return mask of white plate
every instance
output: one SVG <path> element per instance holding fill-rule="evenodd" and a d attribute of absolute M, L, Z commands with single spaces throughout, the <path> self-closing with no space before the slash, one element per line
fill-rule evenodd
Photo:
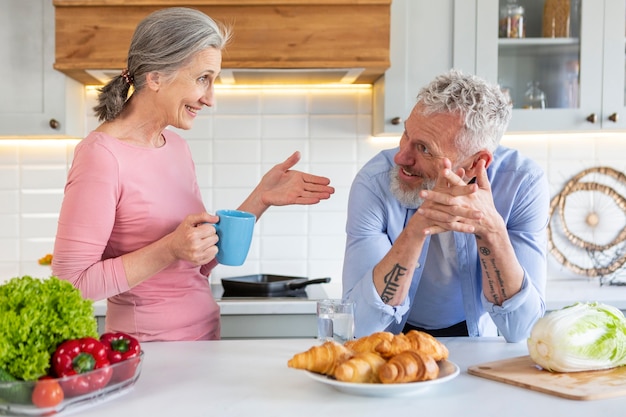
<path fill-rule="evenodd" d="M 438 377 L 432 380 L 410 383 L 389 384 L 375 383 L 359 383 L 341 382 L 327 376 L 311 372 L 306 372 L 308 376 L 314 380 L 330 386 L 338 391 L 355 395 L 374 397 L 390 397 L 414 395 L 435 385 L 447 382 L 454 378 L 460 373 L 460 369 L 455 363 L 446 360 L 438 363 L 440 370 Z"/>

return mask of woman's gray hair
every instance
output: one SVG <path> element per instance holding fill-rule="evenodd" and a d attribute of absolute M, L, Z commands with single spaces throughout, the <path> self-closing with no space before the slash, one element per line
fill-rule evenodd
<path fill-rule="evenodd" d="M 474 75 L 465 75 L 457 70 L 452 70 L 447 73 L 437 77 L 420 91 L 417 97 L 417 101 L 425 114 L 447 112 L 458 113 L 464 119 L 464 127 L 456 139 L 456 143 L 463 156 L 469 156 L 482 149 L 486 149 L 492 152 L 496 149 L 508 126 L 512 113 L 512 105 L 502 92 L 499 86 L 488 83 L 484 80 Z"/>
<path fill-rule="evenodd" d="M 208 48 L 223 49 L 230 38 L 230 29 L 217 23 L 203 12 L 189 8 L 175 7 L 158 10 L 149 15 L 139 23 L 132 38 L 127 60 L 127 68 L 99 90 L 98 105 L 93 108 L 100 122 L 114 120 L 121 112 L 128 98 L 130 86 L 137 92 L 146 86 L 146 75 L 151 72 L 158 72 L 167 78 L 188 63 L 190 59 L 198 53 Z"/>

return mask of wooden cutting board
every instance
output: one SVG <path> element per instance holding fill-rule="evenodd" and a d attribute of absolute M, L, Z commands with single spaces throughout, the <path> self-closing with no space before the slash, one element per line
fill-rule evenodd
<path fill-rule="evenodd" d="M 529 355 L 514 358 L 475 365 L 468 368 L 468 373 L 477 376 L 569 399 L 584 400 L 592 400 L 626 395 L 626 366 L 598 371 L 589 371 L 566 373 L 554 373 L 543 370 L 533 362 Z"/>

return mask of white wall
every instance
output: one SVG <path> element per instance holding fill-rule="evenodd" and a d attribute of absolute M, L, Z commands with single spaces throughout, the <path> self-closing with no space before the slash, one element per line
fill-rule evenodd
<path fill-rule="evenodd" d="M 210 211 L 237 206 L 269 167 L 283 160 L 295 150 L 302 152 L 302 160 L 295 168 L 330 177 L 337 191 L 331 199 L 314 206 L 272 208 L 259 221 L 248 260 L 243 267 L 217 267 L 212 278 L 257 273 L 272 273 L 311 277 L 331 276 L 333 282 L 325 287 L 331 295 L 339 295 L 344 244 L 345 211 L 350 182 L 361 165 L 382 148 L 394 146 L 397 139 L 370 138 L 371 110 L 371 89 L 365 88 L 356 90 L 220 90 L 215 108 L 198 117 L 192 130 L 178 132 L 187 139 L 192 150 L 205 203 Z M 77 140 L 0 140 L 0 281 L 19 275 L 48 276 L 51 270 L 37 265 L 37 259 L 52 251 L 58 213 L 61 204 L 65 179 Z M 622 171 L 626 171 L 626 134 L 612 134 L 507 136 L 505 143 L 536 159 L 548 172 L 553 196 L 571 176 L 590 166 L 607 165 Z M 87 90 L 87 110 L 94 105 L 95 92 Z M 92 116 L 86 115 L 89 130 L 98 124 Z M 552 266 L 551 277 L 563 275 L 557 266 Z"/>

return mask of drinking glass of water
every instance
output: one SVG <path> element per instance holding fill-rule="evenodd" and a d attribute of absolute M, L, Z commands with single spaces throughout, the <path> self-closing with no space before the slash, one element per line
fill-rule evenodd
<path fill-rule="evenodd" d="M 333 340 L 339 343 L 343 343 L 354 338 L 354 302 L 340 299 L 326 299 L 317 301 L 317 311 L 318 339 L 322 342 Z"/>

